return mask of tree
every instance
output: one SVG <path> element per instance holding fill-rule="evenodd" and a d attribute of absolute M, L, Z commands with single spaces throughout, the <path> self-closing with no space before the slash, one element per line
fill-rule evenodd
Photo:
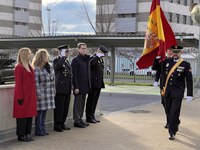
<path fill-rule="evenodd" d="M 112 8 L 109 7 L 110 1 L 112 0 L 106 0 L 109 2 L 105 5 L 103 5 L 103 1 L 101 0 L 97 0 L 97 5 L 98 3 L 96 10 L 96 25 L 94 25 L 94 23 L 91 18 L 90 14 L 88 10 L 89 10 L 84 1 L 85 0 L 82 0 L 82 7 L 83 12 L 79 12 L 81 13 L 81 17 L 87 22 L 89 23 L 93 30 L 94 30 L 95 34 L 99 34 L 99 35 L 103 34 L 107 34 L 111 33 L 112 27 L 111 28 L 111 24 L 114 20 L 115 14 L 115 6 Z M 105 15 L 105 14 L 109 14 L 110 15 Z"/>

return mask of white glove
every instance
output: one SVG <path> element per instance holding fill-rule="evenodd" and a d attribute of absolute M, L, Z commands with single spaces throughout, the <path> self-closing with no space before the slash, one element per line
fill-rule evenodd
<path fill-rule="evenodd" d="M 153 84 L 154 87 L 158 87 L 158 82 L 156 80 Z"/>
<path fill-rule="evenodd" d="M 105 55 L 102 53 L 97 53 L 96 56 L 98 56 L 100 59 L 100 57 L 104 57 Z"/>
<path fill-rule="evenodd" d="M 160 59 L 162 57 L 160 56 L 156 56 L 156 59 Z"/>
<path fill-rule="evenodd" d="M 191 102 L 193 98 L 192 96 L 187 96 L 186 101 L 187 102 Z"/>

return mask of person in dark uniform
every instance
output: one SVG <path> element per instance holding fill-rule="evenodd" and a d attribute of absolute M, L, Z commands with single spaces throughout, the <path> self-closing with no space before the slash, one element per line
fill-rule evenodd
<path fill-rule="evenodd" d="M 105 55 L 105 53 L 108 53 L 108 49 L 102 45 L 101 44 L 95 54 L 89 59 L 91 59 L 89 64 L 90 64 L 91 89 L 90 93 L 88 95 L 86 106 L 86 122 L 93 123 L 101 122 L 98 120 L 96 120 L 95 116 L 95 112 L 99 97 L 100 96 L 101 88 L 105 88 L 104 81 L 103 82 L 104 69 L 104 65 L 103 58 Z"/>
<path fill-rule="evenodd" d="M 74 123 L 74 127 L 83 128 L 84 128 L 89 125 L 89 124 L 85 122 L 82 120 L 84 109 L 86 96 L 89 92 L 90 88 L 90 75 L 89 66 L 90 56 L 86 54 L 87 46 L 85 43 L 78 43 L 77 48 L 78 46 L 78 53 L 79 53 L 72 61 L 72 65 L 71 63 L 73 75 L 73 86 L 74 100 L 73 115 Z"/>
<path fill-rule="evenodd" d="M 63 132 L 63 130 L 70 130 L 70 127 L 66 126 L 65 123 L 68 113 L 70 101 L 71 92 L 72 78 L 72 70 L 69 62 L 67 59 L 69 54 L 69 50 L 68 45 L 63 45 L 58 47 L 60 54 L 58 57 L 53 60 L 53 65 L 55 73 L 55 80 L 56 90 L 55 103 L 56 107 L 54 110 L 54 131 L 61 132 Z"/>
<path fill-rule="evenodd" d="M 175 138 L 176 132 L 178 131 L 178 127 L 180 123 L 179 117 L 180 115 L 182 100 L 184 96 L 185 84 L 185 80 L 187 84 L 187 97 L 186 101 L 189 102 L 192 100 L 193 92 L 193 83 L 192 72 L 190 64 L 182 59 L 181 56 L 183 47 L 179 46 L 173 46 L 172 49 L 173 55 L 173 59 L 170 59 L 170 61 L 166 62 L 164 67 L 164 77 L 165 85 L 163 89 L 164 89 L 162 93 L 165 98 L 167 114 L 169 119 L 169 126 L 168 130 L 169 134 L 169 140 L 174 140 Z"/>
<path fill-rule="evenodd" d="M 163 73 L 163 68 L 164 68 L 163 64 L 165 64 L 170 61 L 171 58 L 172 60 L 173 55 L 172 50 L 170 47 L 168 50 L 167 48 L 166 54 L 167 54 L 166 58 L 163 63 L 159 62 L 159 61 L 161 57 L 159 56 L 157 56 L 152 67 L 153 70 L 156 70 L 155 81 L 153 84 L 155 88 L 156 87 L 158 86 L 158 82 L 160 79 L 160 90 L 162 91 L 164 85 L 163 80 L 162 71 Z M 164 98 L 161 94 L 161 103 L 163 106 L 166 116 L 166 123 L 164 127 L 165 128 L 167 129 L 169 126 L 168 122 L 169 122 L 168 120 L 166 108 L 165 97 Z"/>

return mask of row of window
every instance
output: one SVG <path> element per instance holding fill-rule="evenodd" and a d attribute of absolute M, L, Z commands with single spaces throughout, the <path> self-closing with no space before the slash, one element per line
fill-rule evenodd
<path fill-rule="evenodd" d="M 22 22 L 14 22 L 15 25 L 19 25 L 26 26 L 28 25 L 28 23 Z"/>
<path fill-rule="evenodd" d="M 194 3 L 194 0 L 190 0 L 190 4 L 188 1 L 189 0 L 170 0 L 171 3 L 184 4 L 182 5 L 189 6 Z M 183 2 L 183 3 L 180 2 L 184 1 Z M 200 0 L 199 1 L 200 3 Z"/>
<path fill-rule="evenodd" d="M 192 25 L 193 23 L 191 19 L 191 17 L 188 23 L 187 22 L 187 16 L 185 15 L 184 14 L 182 20 L 180 20 L 180 16 L 182 15 L 178 14 L 175 14 L 175 18 L 173 21 L 173 14 L 171 13 L 169 13 L 169 16 L 168 21 L 171 22 L 180 23 L 184 24 L 188 24 Z M 117 14 L 117 18 L 135 18 L 136 16 L 136 14 Z"/>
<path fill-rule="evenodd" d="M 183 18 L 182 21 L 180 20 L 180 17 L 181 15 L 180 14 L 175 14 L 175 20 L 173 20 L 173 14 L 172 13 L 169 13 L 169 18 L 168 19 L 169 22 L 182 23 L 182 24 L 188 24 L 189 23 L 190 25 L 193 25 L 193 23 L 190 17 L 189 22 L 187 23 L 187 16 L 183 15 Z M 181 22 L 180 22 L 181 21 Z"/>
<path fill-rule="evenodd" d="M 130 14 L 117 14 L 117 18 L 132 18 L 136 17 L 136 14 L 132 13 Z"/>
<path fill-rule="evenodd" d="M 14 10 L 23 12 L 27 12 L 29 10 L 25 8 L 14 7 Z"/>

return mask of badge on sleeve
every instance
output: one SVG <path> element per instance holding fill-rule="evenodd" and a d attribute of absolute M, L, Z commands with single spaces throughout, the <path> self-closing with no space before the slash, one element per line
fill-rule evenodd
<path fill-rule="evenodd" d="M 190 66 L 189 71 L 190 72 L 192 72 L 192 68 Z"/>

